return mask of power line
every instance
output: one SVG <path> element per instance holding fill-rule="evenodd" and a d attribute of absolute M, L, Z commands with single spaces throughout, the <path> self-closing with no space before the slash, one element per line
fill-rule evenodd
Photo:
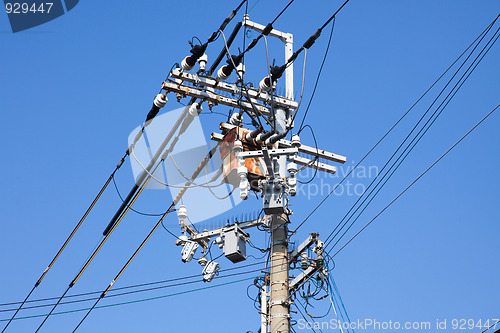
<path fill-rule="evenodd" d="M 113 231 L 123 218 L 131 206 L 145 187 L 150 179 L 151 178 L 147 178 L 145 182 L 134 196 L 123 213 L 109 231 L 100 242 L 96 248 L 83 266 L 75 277 L 70 283 L 68 287 L 65 291 L 59 298 L 51 310 L 46 316 L 42 322 L 37 329 L 35 333 L 38 332 L 61 301 L 69 290 L 74 286 L 95 256 L 112 233 Z"/>
<path fill-rule="evenodd" d="M 264 275 L 259 275 L 248 278 L 228 282 L 206 288 L 202 288 L 190 289 L 186 291 L 183 291 L 172 294 L 162 296 L 158 296 L 136 300 L 126 302 L 114 303 L 110 305 L 98 306 L 95 307 L 96 309 L 109 307 L 110 306 L 114 306 L 134 303 L 146 301 L 188 293 L 195 291 L 216 287 L 226 285 L 257 278 L 262 278 L 268 275 L 268 272 Z M 162 286 L 133 291 L 112 295 L 107 295 L 105 298 L 127 295 L 135 293 L 150 291 L 169 287 L 186 285 L 200 282 L 202 281 L 190 281 L 181 283 Z M 234 273 L 222 276 L 218 276 L 217 279 L 231 277 L 253 273 L 261 270 L 260 268 L 243 272 Z M 81 309 L 52 313 L 51 315 L 65 314 L 68 313 L 89 310 L 90 308 Z M 13 320 L 19 320 L 47 316 L 47 314 L 38 315 L 18 317 Z M 64 303 L 62 302 L 59 304 L 69 304 L 98 299 L 94 297 L 82 300 L 68 302 Z M 264 263 L 260 262 L 238 267 L 240 268 L 231 268 L 223 271 L 228 271 L 254 265 L 261 265 Z M 184 278 L 170 279 L 169 281 L 179 280 Z M 130 288 L 128 287 L 116 288 L 115 291 L 125 288 Z M 0 322 L 6 321 L 9 319 L 0 319 Z M 100 293 L 102 292 L 93 292 L 93 294 Z M 153 283 L 149 283 L 144 285 L 155 284 Z M 40 305 L 39 307 L 44 307 L 44 305 Z M 74 295 L 65 297 L 73 297 Z M 50 298 L 54 300 L 58 298 Z M 199 277 L 197 275 L 192 277 Z"/>
<path fill-rule="evenodd" d="M 67 245 L 73 237 L 86 218 L 97 202 L 111 181 L 114 177 L 115 173 L 119 170 L 123 163 L 127 155 L 127 153 L 120 161 L 105 183 L 88 208 L 82 217 L 76 225 L 59 250 L 42 274 L 24 300 L 17 309 L 10 319 L 5 327 L 3 328 L 2 333 L 4 332 L 29 298 L 34 291 L 40 284 L 46 275 Z"/>
<path fill-rule="evenodd" d="M 284 65 L 280 66 L 273 66 L 271 73 L 270 80 L 272 86 L 272 82 L 276 82 L 282 75 L 287 67 L 293 63 L 301 52 L 309 48 L 314 45 L 315 41 L 318 39 L 321 34 L 323 29 L 329 24 L 344 7 L 350 0 L 346 0 L 332 16 L 327 20 L 323 26 L 318 29 L 303 45 L 303 46 L 293 53 L 287 60 Z"/>
<path fill-rule="evenodd" d="M 116 291 L 148 286 L 155 285 L 184 280 L 195 278 L 199 278 L 199 274 L 195 275 L 191 275 L 158 281 L 144 283 L 120 287 L 113 289 L 113 292 L 118 292 Z M 231 268 L 221 269 L 220 272 L 226 272 L 230 271 L 264 264 L 261 262 L 255 262 L 253 263 Z M 65 296 L 63 299 L 94 295 L 102 293 L 102 291 L 93 291 L 89 292 L 76 294 Z M 46 298 L 30 300 L 25 303 L 32 303 L 56 300 L 60 297 L 50 297 Z M 23 302 L 11 302 L 9 303 L 4 303 L 0 304 L 0 307 L 5 306 L 21 304 Z M 246 271 L 232 274 L 224 276 L 236 276 L 242 274 L 246 274 L 255 270 L 249 270 L 251 271 Z M 16 310 L 14 309 L 9 309 L 5 310 L 0 310 L 0 312 L 8 312 Z M 22 309 L 37 308 L 35 307 L 26 307 Z M 90 301 L 95 298 L 89 298 Z M 112 297 L 108 295 L 107 297 Z"/>
<path fill-rule="evenodd" d="M 256 38 L 252 40 L 244 51 L 238 56 L 236 56 L 241 58 L 241 57 L 253 48 L 263 36 L 266 36 L 272 31 L 273 27 L 272 25 L 276 22 L 279 18 L 294 1 L 295 0 L 291 0 L 270 23 L 267 24 L 265 28 Z"/>
<path fill-rule="evenodd" d="M 353 240 L 374 221 L 388 208 L 406 192 L 410 188 L 417 182 L 444 157 L 462 141 L 472 132 L 485 120 L 496 110 L 500 107 L 500 104 L 499 104 L 485 116 L 473 127 L 452 146 L 443 154 L 431 165 L 422 173 L 409 185 L 401 192 L 387 205 L 373 218 L 359 231 L 347 242 L 333 255 L 327 261 L 331 260 L 341 251 Z"/>
<path fill-rule="evenodd" d="M 415 107 L 429 92 L 449 71 L 476 42 L 482 37 L 485 32 L 489 30 L 500 16 L 499 14 L 483 31 L 454 61 L 431 85 L 414 103 L 391 127 L 377 142 L 360 160 L 334 187 L 315 207 L 298 226 L 293 232 L 294 235 L 324 203 L 335 191 L 356 169 L 380 144 L 394 129 Z"/>
<path fill-rule="evenodd" d="M 95 307 L 96 309 L 113 307 L 130 304 L 148 301 L 154 300 L 176 296 L 194 292 L 218 287 L 227 285 L 234 284 L 256 278 L 254 277 L 247 278 L 228 282 L 215 285 L 211 285 L 170 294 L 152 297 L 136 300 L 97 306 Z M 86 311 L 90 310 L 92 308 L 81 308 L 77 309 L 59 312 L 51 313 L 51 315 L 58 315 Z M 42 314 L 38 315 L 19 317 L 14 320 L 20 320 L 24 319 L 37 318 L 45 316 L 49 316 L 46 314 Z M 0 320 L 0 322 L 7 320 Z"/>
<path fill-rule="evenodd" d="M 71 283 L 66 291 L 63 295 L 63 297 L 78 279 L 104 243 L 110 234 L 121 220 L 142 191 L 150 179 L 146 172 L 142 172 L 137 183 L 135 184 L 133 188 L 129 193 L 103 233 L 104 238 L 85 264 L 82 269 Z M 180 132 L 179 136 L 185 129 L 183 128 L 187 126 L 189 122 L 183 121 L 184 118 L 188 118 L 188 111 L 189 107 L 186 107 L 184 111 L 179 118 L 151 161 L 147 168 L 148 170 L 152 169 L 161 153 L 166 146 L 177 129 L 181 126 Z M 143 127 L 136 137 L 134 144 L 135 144 L 142 134 L 144 127 Z M 48 318 L 47 316 L 38 329 L 40 329 Z M 127 151 L 127 155 L 130 149 L 134 149 L 132 144 Z M 60 298 L 54 307 L 55 308 L 62 298 Z M 222 31 L 225 25 L 221 28 L 217 31 Z M 244 2 L 242 2 L 238 8 L 239 9 Z M 148 118 L 152 119 L 148 113 Z M 139 184 L 143 183 L 139 188 Z M 233 18 L 235 13 L 232 13 Z"/>
<path fill-rule="evenodd" d="M 140 215 L 147 216 L 151 216 L 153 217 L 162 215 L 162 213 L 157 214 L 155 213 L 145 213 L 132 208 L 130 208 L 130 210 Z M 117 194 L 121 201 L 124 202 L 124 200 L 118 188 L 116 181 L 114 176 L 112 180 Z"/>
<path fill-rule="evenodd" d="M 215 153 L 215 152 L 219 145 L 218 144 L 214 146 L 200 163 L 196 170 L 194 171 L 192 176 L 190 180 L 186 182 L 185 186 L 181 190 L 174 199 L 172 203 L 168 209 L 152 229 L 133 254 L 121 269 L 116 276 L 102 293 L 91 308 L 88 311 L 78 324 L 73 331 L 74 332 L 76 331 L 100 301 L 112 287 L 125 270 L 140 251 L 156 230 L 162 223 L 167 214 L 171 211 L 180 200 L 183 195 L 205 167 Z"/>
<path fill-rule="evenodd" d="M 328 41 L 324 56 L 318 72 L 314 87 L 303 117 L 301 123 L 299 127 L 298 134 L 300 134 L 303 128 L 303 125 L 307 115 L 313 99 L 317 88 L 322 71 L 324 65 L 326 61 L 327 56 L 330 49 L 330 46 L 334 30 L 335 24 L 335 18 L 333 21 L 331 30 Z M 297 109 L 294 115 L 292 122 L 294 121 L 298 111 Z"/>
<path fill-rule="evenodd" d="M 448 94 L 419 131 L 407 146 L 400 154 L 387 171 L 367 196 L 345 222 L 335 235 L 332 235 L 335 231 L 342 223 L 347 216 L 355 207 L 360 200 L 366 193 L 366 191 L 362 194 L 337 226 L 330 234 L 325 241 L 327 247 L 347 224 L 354 215 L 369 198 L 375 190 L 377 190 L 370 200 L 356 218 L 344 232 L 343 234 L 332 247 L 334 247 L 353 225 L 368 206 L 407 157 L 433 124 L 469 77 L 496 41 L 495 37 L 500 29 L 499 28 L 480 52 Z M 476 47 L 480 45 L 481 39 L 473 50 L 440 93 L 422 117 L 402 143 L 387 162 L 382 169 L 383 171 L 385 168 L 417 127 L 445 89 L 473 53 Z M 378 174 L 373 181 L 369 184 L 368 189 L 373 184 L 380 174 Z M 379 186 L 387 175 L 389 176 L 379 188 Z M 329 238 L 330 240 L 326 242 Z"/>

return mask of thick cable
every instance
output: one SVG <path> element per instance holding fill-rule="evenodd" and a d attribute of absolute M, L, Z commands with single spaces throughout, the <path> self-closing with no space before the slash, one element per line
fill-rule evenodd
<path fill-rule="evenodd" d="M 58 300 L 52 309 L 47 315 L 42 322 L 35 333 L 44 325 L 48 318 L 69 290 L 74 286 L 86 269 L 95 256 L 106 241 L 112 233 L 113 231 L 123 218 L 130 207 L 135 201 L 147 184 L 151 178 L 147 178 L 146 180 L 139 190 L 135 195 L 127 206 L 122 215 L 118 218 L 116 222 L 109 231 L 104 237 L 75 277 L 71 282 L 68 287 L 66 291 L 60 296 Z"/>
<path fill-rule="evenodd" d="M 106 294 L 112 287 L 117 280 L 140 251 L 156 230 L 162 223 L 167 214 L 171 211 L 180 200 L 189 187 L 190 183 L 192 183 L 198 176 L 215 153 L 219 145 L 218 143 L 211 149 L 207 155 L 201 162 L 193 174 L 190 181 L 186 182 L 185 186 L 177 195 L 168 209 L 152 229 L 150 232 L 140 245 L 129 259 L 116 276 L 108 286 L 103 292 L 99 298 L 94 304 L 88 311 L 73 331 L 74 332 L 76 331 L 88 316 L 92 310 L 96 307 L 98 303 Z"/>
<path fill-rule="evenodd" d="M 333 20 L 332 26 L 327 45 L 323 59 L 319 69 L 318 73 L 313 90 L 307 106 L 303 117 L 301 123 L 299 127 L 298 134 L 300 134 L 303 128 L 304 123 L 315 94 L 320 78 L 323 68 L 327 58 L 329 52 L 333 34 L 335 25 L 335 20 Z M 295 119 L 297 112 L 294 115 L 292 123 Z"/>
<path fill-rule="evenodd" d="M 105 183 L 88 208 L 82 217 L 74 228 L 52 260 L 44 271 L 22 303 L 20 305 L 7 324 L 3 329 L 2 333 L 4 332 L 29 298 L 34 291 L 40 284 L 46 275 L 67 245 L 73 237 L 82 224 L 101 196 L 113 178 L 115 174 L 119 169 L 122 165 L 124 160 L 127 155 L 125 155 L 120 161 Z"/>
<path fill-rule="evenodd" d="M 245 50 L 241 53 L 241 56 L 245 54 L 253 48 L 263 36 L 267 35 L 271 32 L 273 28 L 272 26 L 286 10 L 294 1 L 295 0 L 291 0 L 269 24 L 267 24 L 263 31 L 253 40 L 249 44 Z"/>

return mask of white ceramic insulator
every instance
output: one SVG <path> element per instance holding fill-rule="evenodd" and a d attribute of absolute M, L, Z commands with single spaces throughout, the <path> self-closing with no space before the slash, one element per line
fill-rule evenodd
<path fill-rule="evenodd" d="M 242 166 L 238 167 L 238 174 L 240 178 L 240 183 L 239 187 L 240 191 L 240 197 L 243 201 L 244 200 L 248 199 L 250 185 L 247 178 L 248 170 L 245 166 Z"/>
<path fill-rule="evenodd" d="M 241 152 L 243 149 L 243 145 L 241 141 L 242 140 L 237 139 L 234 143 L 233 148 L 236 152 Z"/>
<path fill-rule="evenodd" d="M 179 208 L 178 213 L 178 218 L 181 219 L 186 219 L 187 217 L 187 209 L 185 205 L 181 205 Z"/>
<path fill-rule="evenodd" d="M 190 71 L 195 66 L 190 66 L 187 62 L 187 60 L 188 56 L 184 58 L 181 63 L 181 67 L 186 71 Z"/>
<path fill-rule="evenodd" d="M 189 109 L 189 113 L 192 117 L 196 117 L 200 114 L 203 109 L 201 105 L 199 103 L 195 103 L 191 105 Z"/>
<path fill-rule="evenodd" d="M 292 146 L 295 147 L 300 147 L 301 144 L 299 135 L 298 134 L 294 134 L 292 137 Z"/>
<path fill-rule="evenodd" d="M 223 71 L 223 68 L 227 66 L 223 66 L 218 70 L 217 74 L 218 76 L 221 80 L 225 80 L 229 78 L 229 76 L 226 76 Z"/>
<path fill-rule="evenodd" d="M 231 125 L 237 126 L 241 125 L 241 119 L 239 113 L 236 112 L 231 116 L 230 121 L 229 121 Z"/>
<path fill-rule="evenodd" d="M 154 101 L 154 105 L 159 108 L 161 109 L 162 108 L 165 106 L 168 100 L 169 99 L 165 96 L 167 95 L 159 94 L 155 97 Z"/>
<path fill-rule="evenodd" d="M 239 178 L 244 177 L 245 177 L 245 179 L 248 173 L 248 169 L 244 166 L 239 166 L 241 167 L 238 167 L 237 171 L 239 176 L 241 177 Z"/>
<path fill-rule="evenodd" d="M 206 266 L 207 262 L 208 262 L 206 258 L 206 257 L 203 256 L 198 259 L 198 263 L 202 266 Z"/>
<path fill-rule="evenodd" d="M 245 71 L 245 67 L 243 63 L 240 63 L 236 68 L 238 74 L 242 77 L 244 75 Z"/>
<path fill-rule="evenodd" d="M 268 77 L 266 77 L 262 79 L 259 83 L 260 90 L 261 89 L 265 91 L 269 91 L 271 87 L 269 86 L 265 83 L 266 79 L 268 79 Z"/>
<path fill-rule="evenodd" d="M 200 68 L 201 71 L 205 71 L 206 65 L 208 61 L 208 56 L 204 53 L 198 60 L 198 61 Z"/>

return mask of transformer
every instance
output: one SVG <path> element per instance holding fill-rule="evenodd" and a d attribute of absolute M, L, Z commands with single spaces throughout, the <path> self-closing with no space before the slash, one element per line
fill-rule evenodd
<path fill-rule="evenodd" d="M 228 259 L 234 263 L 240 262 L 246 260 L 246 243 L 249 239 L 249 235 L 241 229 L 236 224 L 225 230 L 222 236 L 223 240 L 223 248 L 224 254 Z"/>
<path fill-rule="evenodd" d="M 252 131 L 236 127 L 230 130 L 226 133 L 220 146 L 220 154 L 223 164 L 223 181 L 235 187 L 239 187 L 240 181 L 240 177 L 238 174 L 238 169 L 240 166 L 233 149 L 234 147 L 234 143 L 238 138 L 242 141 L 243 151 L 251 151 L 260 150 L 253 143 L 243 139 Z M 265 164 L 262 158 L 246 158 L 244 166 L 249 170 L 247 175 L 251 190 L 258 191 L 258 181 L 265 178 Z"/>

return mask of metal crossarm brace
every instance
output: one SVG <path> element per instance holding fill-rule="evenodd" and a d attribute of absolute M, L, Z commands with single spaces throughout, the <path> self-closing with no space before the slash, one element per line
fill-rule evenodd
<path fill-rule="evenodd" d="M 314 162 L 310 159 L 305 158 L 300 156 L 296 156 L 295 158 L 294 156 L 294 162 L 302 166 L 306 166 L 321 171 L 333 174 L 335 174 L 337 170 L 338 169 L 334 166 L 333 166 L 317 161 Z M 219 133 L 212 133 L 211 135 L 211 139 L 215 141 L 222 141 L 223 139 L 223 135 Z M 299 149 L 298 148 L 299 152 L 301 151 L 300 147 Z M 310 147 L 305 146 L 308 148 Z M 279 148 L 282 149 L 284 148 Z"/>
<path fill-rule="evenodd" d="M 293 155 L 298 153 L 298 149 L 296 148 L 281 148 L 277 149 L 267 150 L 267 153 L 270 157 L 282 155 Z M 244 158 L 246 158 L 265 157 L 265 153 L 261 150 L 262 151 L 247 151 L 238 153 L 238 155 Z M 267 147 L 262 147 L 265 148 Z"/>
<path fill-rule="evenodd" d="M 272 102 L 275 106 L 287 109 L 297 109 L 298 103 L 280 96 L 273 95 L 272 101 L 270 95 L 266 92 L 253 88 L 249 88 L 243 89 L 234 84 L 227 83 L 216 79 L 215 78 L 184 72 L 180 69 L 175 69 L 170 73 L 173 78 L 192 83 L 196 85 L 204 86 L 230 93 L 236 95 L 247 97 L 245 90 L 247 91 L 249 97 L 263 102 L 269 106 Z"/>
<path fill-rule="evenodd" d="M 308 146 L 301 144 L 302 145 L 298 148 L 301 153 L 312 155 L 321 158 L 335 162 L 342 163 L 342 164 L 346 162 L 346 157 L 335 153 L 329 152 L 323 149 L 317 149 L 314 147 Z M 280 139 L 278 142 L 279 148 L 288 148 L 292 147 L 291 141 L 283 139 Z M 235 126 L 228 123 L 220 123 L 220 129 L 224 131 L 228 131 L 237 126 Z"/>
<path fill-rule="evenodd" d="M 189 240 L 199 242 L 207 242 L 210 238 L 218 236 L 222 233 L 227 229 L 232 227 L 235 225 L 229 225 L 220 228 L 209 231 L 205 231 L 200 233 L 190 235 Z M 254 227 L 261 225 L 269 225 L 269 216 L 263 216 L 265 217 L 254 220 L 238 223 L 237 224 L 239 229 L 246 229 Z"/>
<path fill-rule="evenodd" d="M 181 225 L 182 228 L 185 228 L 186 232 L 190 235 L 189 239 L 193 238 L 197 238 L 196 237 L 198 234 L 194 228 L 189 224 L 184 221 L 183 222 Z M 204 248 L 208 248 L 208 244 L 207 244 L 206 240 L 200 239 L 202 240 L 196 241 Z M 176 240 L 176 245 L 177 243 L 180 240 Z"/>
<path fill-rule="evenodd" d="M 296 261 L 301 253 L 312 245 L 318 241 L 318 234 L 316 233 L 311 233 L 309 237 L 290 254 L 290 262 L 292 262 Z"/>
<path fill-rule="evenodd" d="M 290 284 L 290 294 L 291 294 L 296 291 L 295 290 L 299 288 L 302 283 L 310 276 L 316 273 L 321 267 L 313 266 L 309 266 L 309 267 L 296 277 Z"/>
<path fill-rule="evenodd" d="M 205 91 L 199 88 L 186 86 L 186 85 L 168 82 L 164 82 L 161 88 L 167 91 L 172 91 L 184 95 L 196 98 L 213 102 L 215 104 L 222 104 L 230 107 L 239 108 L 243 109 L 254 114 L 252 106 L 253 105 L 248 102 L 242 100 L 226 97 L 209 91 Z M 264 115 L 269 116 L 271 113 L 271 109 L 255 102 L 253 104 L 257 112 L 259 112 Z"/>

